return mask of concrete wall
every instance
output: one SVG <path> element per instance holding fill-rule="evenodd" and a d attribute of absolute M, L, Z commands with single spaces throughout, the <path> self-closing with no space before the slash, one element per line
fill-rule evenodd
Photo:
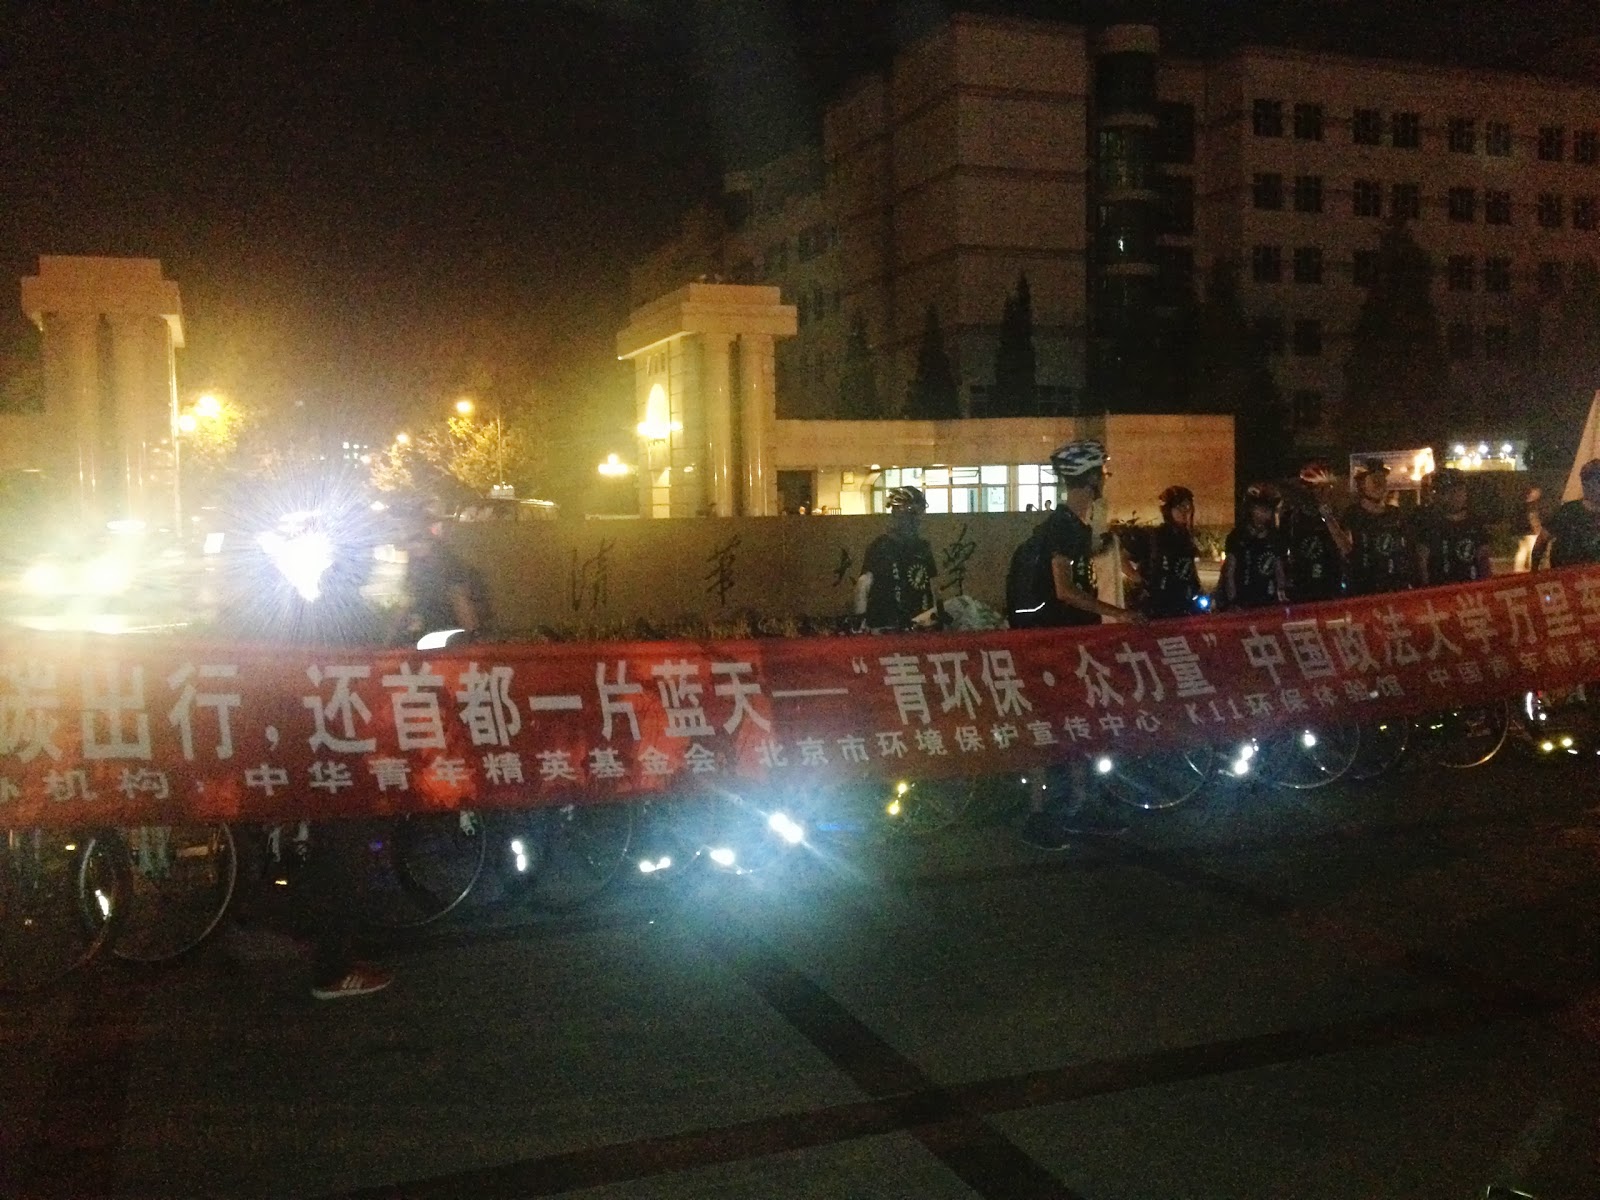
<path fill-rule="evenodd" d="M 820 516 L 779 518 L 683 519 L 461 524 L 448 527 L 449 543 L 486 575 L 499 629 L 514 633 L 543 625 L 620 624 L 639 618 L 667 622 L 693 613 L 715 622 L 751 608 L 765 615 L 842 616 L 851 610 L 853 584 L 867 543 L 889 527 L 886 516 Z M 1041 518 L 1038 514 L 1008 513 L 926 517 L 923 528 L 940 564 L 941 596 L 969 593 L 999 609 L 1010 553 Z"/>

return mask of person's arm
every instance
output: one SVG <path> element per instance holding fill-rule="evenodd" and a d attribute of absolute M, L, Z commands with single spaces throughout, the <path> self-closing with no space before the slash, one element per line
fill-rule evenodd
<path fill-rule="evenodd" d="M 1329 507 L 1321 514 L 1341 558 L 1348 559 L 1353 549 L 1353 536 L 1338 516 Z"/>
<path fill-rule="evenodd" d="M 1489 544 L 1486 539 L 1479 543 L 1476 556 L 1476 578 L 1481 580 L 1490 578 L 1493 574 L 1492 563 Z"/>
<path fill-rule="evenodd" d="M 1417 541 L 1414 558 L 1417 587 L 1428 587 L 1430 583 L 1431 553 L 1427 539 L 1420 537 Z"/>
<path fill-rule="evenodd" d="M 1278 597 L 1286 604 L 1289 600 L 1289 586 L 1286 569 L 1286 558 L 1281 552 L 1276 557 L 1274 564 L 1275 582 Z"/>
<path fill-rule="evenodd" d="M 1137 621 L 1138 614 L 1107 604 L 1079 589 L 1072 579 L 1072 560 L 1065 555 L 1053 554 L 1051 561 L 1052 575 L 1057 600 L 1069 607 L 1114 621 Z"/>
<path fill-rule="evenodd" d="M 872 572 L 864 570 L 857 578 L 855 586 L 854 599 L 854 613 L 858 616 L 866 616 L 869 596 L 873 582 Z"/>

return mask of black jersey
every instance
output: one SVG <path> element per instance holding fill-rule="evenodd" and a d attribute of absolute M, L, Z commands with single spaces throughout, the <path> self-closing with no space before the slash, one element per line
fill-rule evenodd
<path fill-rule="evenodd" d="M 1351 507 L 1345 518 L 1345 526 L 1351 536 L 1353 544 L 1348 566 L 1349 591 L 1354 595 L 1370 595 L 1403 590 L 1413 585 L 1415 574 L 1415 538 L 1409 522 L 1398 507 L 1387 505 L 1375 514 L 1358 504 Z"/>
<path fill-rule="evenodd" d="M 1245 526 L 1238 526 L 1226 538 L 1223 572 L 1224 582 L 1232 572 L 1233 594 L 1225 597 L 1226 604 L 1233 607 L 1259 607 L 1279 604 L 1285 601 L 1278 588 L 1279 571 L 1284 559 L 1284 543 L 1281 534 L 1273 527 L 1258 533 Z"/>
<path fill-rule="evenodd" d="M 867 597 L 865 623 L 869 628 L 903 630 L 912 628 L 913 618 L 936 606 L 932 581 L 936 573 L 933 553 L 928 542 L 919 536 L 906 537 L 888 533 L 873 540 L 868 546 L 863 559 L 862 572 L 873 577 Z"/>
<path fill-rule="evenodd" d="M 1420 542 L 1427 552 L 1428 582 L 1434 585 L 1473 582 L 1483 577 L 1480 573 L 1481 552 L 1489 545 L 1489 535 L 1485 523 L 1469 515 L 1454 520 L 1442 513 L 1434 512 L 1421 524 Z"/>
<path fill-rule="evenodd" d="M 1192 532 L 1180 525 L 1165 522 L 1152 533 L 1141 571 L 1145 587 L 1144 610 L 1151 618 L 1173 618 L 1192 614 L 1201 589 L 1196 563 L 1197 547 Z"/>
<path fill-rule="evenodd" d="M 1600 563 L 1600 515 L 1590 510 L 1581 499 L 1562 504 L 1552 516 L 1548 524 L 1548 531 L 1552 541 L 1550 552 L 1550 566 L 1555 567 Z"/>
<path fill-rule="evenodd" d="M 1285 512 L 1282 526 L 1287 552 L 1286 572 L 1290 597 L 1295 603 L 1334 599 L 1342 593 L 1344 585 L 1344 562 L 1337 543 L 1322 514 L 1314 508 L 1296 505 Z"/>

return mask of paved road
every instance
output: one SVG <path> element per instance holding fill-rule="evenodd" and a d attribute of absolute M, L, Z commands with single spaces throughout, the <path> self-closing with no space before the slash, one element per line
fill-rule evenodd
<path fill-rule="evenodd" d="M 106 976 L 72 992 L 0 1008 L 0 1194 L 35 1196 L 575 1197 L 942 1198 L 1471 1198 L 1492 1182 L 1519 1183 L 1547 1199 L 1600 1195 L 1600 963 L 1600 788 L 1590 763 L 1540 771 L 1514 759 L 1465 775 L 1419 771 L 1337 794 L 1219 791 L 1195 808 L 1138 823 L 1127 837 L 1046 855 L 1025 849 L 1001 823 L 983 821 L 915 844 L 830 836 L 777 875 L 687 898 L 635 890 L 582 917 L 445 932 L 388 954 L 400 982 L 371 1000 L 316 1006 L 305 997 L 305 964 L 279 956 L 218 952 L 161 977 Z"/>

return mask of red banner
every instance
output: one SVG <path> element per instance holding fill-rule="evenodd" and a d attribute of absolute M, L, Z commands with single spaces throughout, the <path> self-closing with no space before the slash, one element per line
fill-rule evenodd
<path fill-rule="evenodd" d="M 0 825 L 144 824 L 192 819 L 269 819 L 623 800 L 653 794 L 802 786 L 842 778 L 1004 773 L 1075 754 L 1131 753 L 1179 743 L 1225 742 L 1270 729 L 1416 714 L 1600 677 L 1600 568 L 1580 568 L 1386 596 L 1153 624 L 1083 629 L 690 643 L 497 644 L 434 652 L 190 642 L 172 638 L 13 636 L 0 653 Z"/>

